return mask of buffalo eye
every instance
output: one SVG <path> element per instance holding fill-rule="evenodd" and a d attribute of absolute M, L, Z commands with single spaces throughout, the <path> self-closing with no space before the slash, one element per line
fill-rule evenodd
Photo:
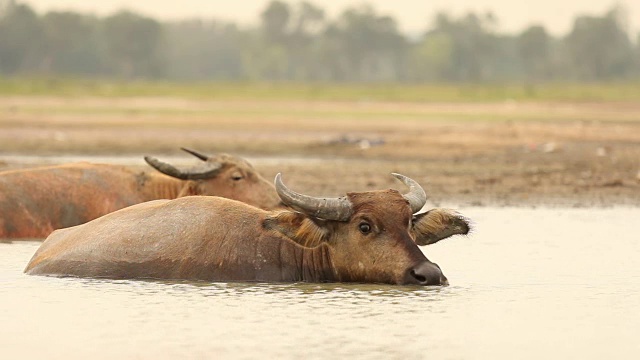
<path fill-rule="evenodd" d="M 359 224 L 359 229 L 361 233 L 366 235 L 367 234 L 371 232 L 371 225 L 365 222 L 363 222 Z"/>

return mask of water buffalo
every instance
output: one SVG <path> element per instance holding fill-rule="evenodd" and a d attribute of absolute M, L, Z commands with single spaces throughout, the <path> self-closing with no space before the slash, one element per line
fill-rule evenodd
<path fill-rule="evenodd" d="M 80 163 L 30 169 L 0 172 L 0 238 L 44 238 L 56 229 L 81 224 L 130 205 L 157 199 L 172 199 L 188 195 L 215 195 L 234 199 L 267 209 L 278 207 L 280 203 L 271 183 L 258 174 L 246 160 L 225 154 L 209 157 L 188 149 L 183 149 L 203 161 L 193 169 L 183 170 L 151 157 L 144 157 L 150 165 L 164 174 L 146 171 L 137 171 L 123 166 L 99 164 Z"/>
<path fill-rule="evenodd" d="M 433 217 L 426 216 L 413 223 L 413 214 L 420 210 L 426 202 L 426 193 L 414 180 L 399 174 L 392 174 L 411 188 L 406 195 L 392 189 L 349 194 L 340 198 L 317 198 L 297 193 L 287 188 L 278 173 L 275 180 L 276 191 L 284 203 L 294 210 L 265 211 L 237 201 L 223 198 L 198 196 L 148 202 L 123 209 L 82 225 L 53 232 L 36 252 L 25 269 L 26 274 L 88 277 L 204 280 L 208 281 L 327 282 L 363 282 L 426 285 L 447 285 L 447 280 L 438 265 L 429 261 L 420 250 L 411 232 L 434 226 L 419 224 Z"/>

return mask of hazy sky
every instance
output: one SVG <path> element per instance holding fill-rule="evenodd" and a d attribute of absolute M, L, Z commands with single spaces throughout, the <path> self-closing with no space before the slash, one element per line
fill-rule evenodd
<path fill-rule="evenodd" d="M 573 18 L 578 14 L 601 14 L 617 2 L 625 6 L 628 11 L 629 24 L 634 34 L 640 31 L 640 0 L 536 0 L 530 1 L 506 0 L 399 0 L 328 0 L 322 1 L 310 0 L 328 11 L 330 16 L 337 14 L 346 7 L 369 2 L 380 12 L 392 15 L 400 24 L 402 31 L 410 33 L 419 33 L 425 29 L 436 12 L 443 10 L 455 15 L 462 14 L 470 10 L 478 12 L 492 11 L 497 16 L 501 30 L 510 32 L 519 31 L 531 24 L 544 24 L 549 31 L 557 35 L 566 33 L 571 27 Z M 270 0 L 183 0 L 179 1 L 157 0 L 30 0 L 26 1 L 39 11 L 67 9 L 104 15 L 125 8 L 161 19 L 177 19 L 191 17 L 226 19 L 245 25 L 256 23 L 260 12 Z"/>

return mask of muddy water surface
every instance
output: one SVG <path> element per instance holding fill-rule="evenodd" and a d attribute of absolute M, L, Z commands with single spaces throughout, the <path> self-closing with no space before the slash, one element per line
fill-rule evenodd
<path fill-rule="evenodd" d="M 640 237 L 637 231 L 640 209 L 626 208 L 600 209 L 549 209 L 471 208 L 462 211 L 476 221 L 476 231 L 469 238 L 458 237 L 423 249 L 429 258 L 441 266 L 452 285 L 445 288 L 422 288 L 379 285 L 197 283 L 100 280 L 25 276 L 22 270 L 40 243 L 36 242 L 0 242 L 0 359 L 62 358 L 251 358 L 480 359 L 538 359 L 542 358 L 635 359 L 640 353 L 640 263 Z"/>

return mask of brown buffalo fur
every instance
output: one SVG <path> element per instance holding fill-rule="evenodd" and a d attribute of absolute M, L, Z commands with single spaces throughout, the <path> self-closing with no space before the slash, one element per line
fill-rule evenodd
<path fill-rule="evenodd" d="M 224 164 L 216 176 L 201 180 L 182 180 L 154 172 L 138 172 L 122 166 L 102 164 L 79 163 L 12 171 L 0 172 L 0 238 L 43 238 L 56 229 L 78 225 L 125 207 L 151 200 L 164 199 L 195 195 L 205 195 L 225 197 L 241 201 L 265 209 L 273 209 L 281 204 L 272 184 L 257 173 L 250 164 L 243 159 L 225 155 L 211 159 Z"/>
<path fill-rule="evenodd" d="M 197 182 L 193 181 L 187 181 L 183 187 L 180 191 L 177 197 L 191 196 L 200 195 L 200 190 L 198 189 L 199 185 Z"/>

